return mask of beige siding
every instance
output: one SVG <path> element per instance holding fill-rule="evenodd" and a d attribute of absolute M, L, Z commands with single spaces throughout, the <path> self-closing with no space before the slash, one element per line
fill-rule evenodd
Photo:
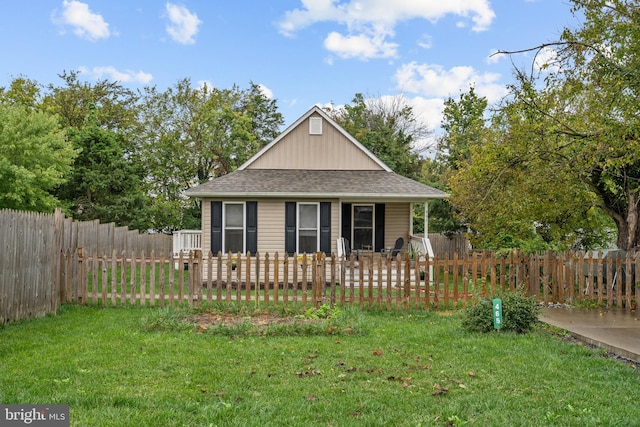
<path fill-rule="evenodd" d="M 331 238 L 332 240 L 331 245 L 331 249 L 332 253 L 337 253 L 337 240 L 340 236 L 340 217 L 341 213 L 340 208 L 340 203 L 336 200 L 332 200 L 331 211 Z"/>
<path fill-rule="evenodd" d="M 307 119 L 294 129 L 281 140 L 264 153 L 249 166 L 250 169 L 304 169 L 327 170 L 383 170 L 380 166 L 327 121 L 323 120 L 322 135 L 309 135 L 309 120 Z M 310 117 L 320 117 L 317 113 Z"/>
<path fill-rule="evenodd" d="M 202 250 L 203 254 L 207 254 L 211 249 L 211 232 L 210 234 L 211 226 L 211 199 L 202 199 L 202 206 L 201 210 L 202 214 L 202 218 L 201 220 L 202 224 L 201 228 L 202 232 L 201 240 Z"/>
<path fill-rule="evenodd" d="M 405 247 L 406 248 L 411 218 L 410 211 L 410 203 L 387 203 L 385 209 L 385 247 L 393 247 L 397 238 L 401 237 L 404 239 Z"/>
<path fill-rule="evenodd" d="M 258 251 L 262 254 L 273 254 L 277 252 L 282 255 L 285 251 L 284 233 L 285 227 L 285 200 L 258 199 Z M 204 199 L 202 207 L 202 247 L 203 253 L 208 253 L 211 247 L 211 236 L 210 232 L 211 226 L 211 199 Z M 329 200 L 332 202 L 331 217 L 331 221 L 332 251 L 336 251 L 336 240 L 339 236 L 340 214 L 339 204 L 337 200 Z M 320 200 L 308 200 L 319 202 Z"/>
<path fill-rule="evenodd" d="M 258 250 L 261 255 L 268 253 L 272 255 L 277 252 L 281 255 L 284 255 L 285 240 L 284 242 L 285 224 L 285 200 L 260 200 L 258 203 Z"/>

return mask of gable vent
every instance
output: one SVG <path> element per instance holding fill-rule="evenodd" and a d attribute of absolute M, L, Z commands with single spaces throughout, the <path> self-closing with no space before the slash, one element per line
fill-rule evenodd
<path fill-rule="evenodd" d="M 322 135 L 322 118 L 320 117 L 310 117 L 309 120 L 309 134 L 312 135 Z"/>

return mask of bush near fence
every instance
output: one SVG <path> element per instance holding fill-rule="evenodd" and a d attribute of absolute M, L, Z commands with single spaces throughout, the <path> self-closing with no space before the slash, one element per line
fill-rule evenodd
<path fill-rule="evenodd" d="M 505 255 L 487 251 L 471 252 L 468 256 L 428 260 L 411 260 L 406 253 L 393 260 L 373 253 L 357 260 L 354 256 L 347 259 L 321 253 L 300 255 L 202 254 L 197 250 L 177 257 L 139 254 L 84 255 L 77 260 L 79 275 L 75 281 L 69 276 L 64 289 L 65 301 L 81 303 L 161 305 L 185 302 L 194 305 L 202 303 L 300 306 L 305 308 L 326 303 L 385 308 L 451 309 L 472 304 L 477 297 L 518 288 L 545 303 L 587 303 L 633 309 L 640 298 L 640 288 L 636 285 L 635 268 L 640 268 L 640 257 L 636 253 L 624 258 L 605 258 L 601 253 L 587 254 L 577 253 L 528 255 L 516 252 Z M 63 263 L 70 267 L 73 254 L 68 253 Z"/>

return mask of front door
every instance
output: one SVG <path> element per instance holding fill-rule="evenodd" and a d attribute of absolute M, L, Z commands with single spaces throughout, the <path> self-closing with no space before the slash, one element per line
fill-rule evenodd
<path fill-rule="evenodd" d="M 357 250 L 372 250 L 374 241 L 374 205 L 359 205 L 353 204 L 353 230 L 352 249 Z"/>

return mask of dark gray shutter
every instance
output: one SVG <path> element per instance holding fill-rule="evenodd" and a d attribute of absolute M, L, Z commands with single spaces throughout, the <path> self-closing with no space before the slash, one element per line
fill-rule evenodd
<path fill-rule="evenodd" d="M 257 209 L 257 201 L 246 201 L 246 252 L 249 252 L 254 255 L 257 251 L 257 224 L 258 216 Z"/>
<path fill-rule="evenodd" d="M 320 251 L 328 255 L 332 254 L 331 253 L 331 202 L 320 202 Z"/>
<path fill-rule="evenodd" d="M 296 202 L 285 202 L 285 250 L 289 255 L 293 255 L 296 251 Z"/>
<path fill-rule="evenodd" d="M 374 247 L 376 252 L 380 252 L 384 247 L 385 236 L 384 235 L 385 229 L 384 225 L 385 221 L 385 204 L 375 204 L 375 242 Z"/>
<path fill-rule="evenodd" d="M 215 256 L 220 251 L 222 251 L 222 201 L 211 201 L 211 251 Z"/>
<path fill-rule="evenodd" d="M 351 231 L 352 223 L 351 219 L 352 209 L 352 205 L 348 203 L 342 203 L 342 224 L 341 237 L 351 240 Z"/>

